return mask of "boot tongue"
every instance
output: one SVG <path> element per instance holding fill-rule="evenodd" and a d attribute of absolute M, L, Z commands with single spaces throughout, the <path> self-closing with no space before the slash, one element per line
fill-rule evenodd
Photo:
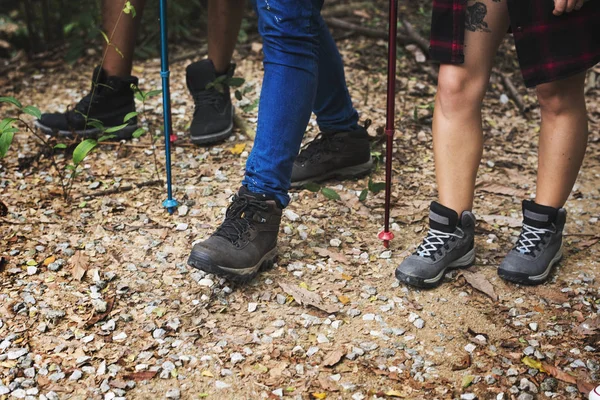
<path fill-rule="evenodd" d="M 250 191 L 247 187 L 243 186 L 239 189 L 238 193 L 238 197 L 245 197 L 253 200 L 264 201 L 274 201 L 279 208 L 283 208 L 275 196 L 266 194 L 255 193 Z"/>
<path fill-rule="evenodd" d="M 217 78 L 216 72 L 212 61 L 207 59 L 190 64 L 186 69 L 186 79 L 188 88 L 192 93 L 206 90 L 206 86 Z"/>
<path fill-rule="evenodd" d="M 430 210 L 430 228 L 436 230 L 447 233 L 451 233 L 455 231 L 458 223 L 458 214 L 453 210 L 440 204 L 440 203 L 434 201 L 431 203 Z"/>
<path fill-rule="evenodd" d="M 555 222 L 558 213 L 558 209 L 548 206 L 544 206 L 536 203 L 530 200 L 524 200 L 522 204 L 523 214 L 523 220 L 525 224 L 538 228 L 548 228 Z"/>

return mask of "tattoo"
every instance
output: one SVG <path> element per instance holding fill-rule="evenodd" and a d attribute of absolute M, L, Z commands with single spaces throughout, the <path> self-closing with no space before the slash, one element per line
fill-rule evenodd
<path fill-rule="evenodd" d="M 483 3 L 477 2 L 472 5 L 467 7 L 466 14 L 465 28 L 470 31 L 474 32 L 478 31 L 487 32 L 491 32 L 487 24 L 484 20 L 487 14 L 487 6 Z"/>

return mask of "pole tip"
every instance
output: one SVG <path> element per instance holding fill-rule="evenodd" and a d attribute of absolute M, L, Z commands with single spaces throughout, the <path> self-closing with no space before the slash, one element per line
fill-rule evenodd
<path fill-rule="evenodd" d="M 378 238 L 382 240 L 385 248 L 389 248 L 389 242 L 394 238 L 394 234 L 391 232 L 387 231 L 383 231 L 379 233 Z"/>
<path fill-rule="evenodd" d="M 176 209 L 177 209 L 178 203 L 176 200 L 172 199 L 166 199 L 162 204 L 164 208 L 166 208 L 169 213 L 169 214 L 173 215 Z"/>

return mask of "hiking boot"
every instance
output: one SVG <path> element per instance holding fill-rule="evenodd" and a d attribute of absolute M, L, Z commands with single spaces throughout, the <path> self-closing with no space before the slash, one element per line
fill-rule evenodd
<path fill-rule="evenodd" d="M 430 208 L 430 229 L 423 242 L 412 255 L 405 259 L 395 271 L 395 275 L 398 280 L 412 286 L 423 288 L 431 288 L 437 286 L 442 280 L 447 269 L 465 267 L 473 263 L 475 258 L 474 239 L 475 217 L 470 211 L 464 211 L 458 222 L 458 215 L 455 211 L 433 201 Z"/>
<path fill-rule="evenodd" d="M 34 123 L 43 133 L 55 136 L 68 136 L 95 137 L 103 133 L 98 127 L 90 126 L 89 120 L 86 124 L 86 118 L 100 121 L 106 129 L 124 124 L 124 117 L 129 113 L 135 111 L 134 95 L 131 85 L 138 85 L 138 80 L 135 76 L 124 77 L 108 76 L 105 70 L 99 66 L 94 69 L 92 87 L 89 93 L 81 99 L 75 108 L 64 113 L 45 113 Z M 128 122 L 127 126 L 113 133 L 119 139 L 130 139 L 133 133 L 137 128 L 137 117 L 132 117 Z"/>
<path fill-rule="evenodd" d="M 498 269 L 498 275 L 504 279 L 516 283 L 527 285 L 535 285 L 543 283 L 548 279 L 553 266 L 561 260 L 563 254 L 562 247 L 562 235 L 566 219 L 566 211 L 562 208 L 558 209 L 540 205 L 526 199 L 523 203 L 523 224 L 521 233 L 515 245 L 502 262 Z"/>
<path fill-rule="evenodd" d="M 229 69 L 224 75 L 218 75 L 211 60 L 206 59 L 189 65 L 186 70 L 186 80 L 188 88 L 194 100 L 195 108 L 190 129 L 192 143 L 201 145 L 210 144 L 225 140 L 232 134 L 233 126 L 233 108 L 230 96 L 230 90 L 226 80 L 232 77 L 235 69 L 235 64 L 231 64 Z M 222 82 L 215 82 L 219 77 L 224 77 Z M 217 85 L 207 88 L 210 83 L 217 83 Z"/>
<path fill-rule="evenodd" d="M 300 188 L 309 183 L 322 181 L 335 178 L 342 179 L 357 178 L 368 174 L 373 166 L 370 150 L 369 137 L 365 127 L 360 126 L 356 129 L 349 131 L 341 131 L 322 132 L 314 139 L 305 145 L 296 159 L 292 171 L 291 188 Z"/>
<path fill-rule="evenodd" d="M 224 222 L 207 240 L 194 245 L 188 261 L 188 265 L 206 272 L 231 279 L 238 282 L 245 282 L 250 280 L 262 270 L 272 267 L 277 251 L 277 239 L 282 213 L 282 209 L 274 199 L 265 195 L 252 193 L 246 188 L 242 186 L 227 210 Z"/>

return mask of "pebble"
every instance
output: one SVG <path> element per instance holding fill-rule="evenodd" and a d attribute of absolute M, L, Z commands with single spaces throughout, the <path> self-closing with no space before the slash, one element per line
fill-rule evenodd
<path fill-rule="evenodd" d="M 472 343 L 468 343 L 464 348 L 468 353 L 472 353 L 476 348 L 476 345 Z"/>
<path fill-rule="evenodd" d="M 532 394 L 524 392 L 518 396 L 517 400 L 535 400 L 535 398 Z"/>
<path fill-rule="evenodd" d="M 350 309 L 346 312 L 347 314 L 347 315 L 354 318 L 355 317 L 359 316 L 361 313 L 361 311 L 357 309 Z"/>
<path fill-rule="evenodd" d="M 197 282 L 201 286 L 207 287 L 211 288 L 210 287 L 214 286 L 214 281 L 210 279 L 206 278 L 204 278 Z"/>
<path fill-rule="evenodd" d="M 127 338 L 127 334 L 124 332 L 122 332 L 115 335 L 113 335 L 113 341 L 119 342 L 121 341 L 125 341 Z"/>
<path fill-rule="evenodd" d="M 425 321 L 423 319 L 419 318 L 413 322 L 413 324 L 417 329 L 421 329 L 424 328 L 425 325 Z"/>
<path fill-rule="evenodd" d="M 555 392 L 558 386 L 558 382 L 555 378 L 551 377 L 547 377 L 549 378 L 544 379 L 540 385 L 540 390 L 543 392 Z"/>
<path fill-rule="evenodd" d="M 323 334 L 319 334 L 317 337 L 317 342 L 321 344 L 328 343 L 330 342 L 328 338 Z"/>
<path fill-rule="evenodd" d="M 93 299 L 92 301 L 92 305 L 97 313 L 105 313 L 107 309 L 107 302 L 104 301 L 100 299 Z"/>
<path fill-rule="evenodd" d="M 70 374 L 69 380 L 74 381 L 78 381 L 82 376 L 83 375 L 81 371 L 79 370 L 74 370 L 71 375 Z"/>
<path fill-rule="evenodd" d="M 289 209 L 285 209 L 284 211 L 284 215 L 291 221 L 294 222 L 300 219 L 300 216 L 296 213 Z"/>
<path fill-rule="evenodd" d="M 533 331 L 537 331 L 538 329 L 538 324 L 534 322 L 530 323 L 529 324 L 529 328 Z"/>
<path fill-rule="evenodd" d="M 252 313 L 252 312 L 256 311 L 256 310 L 258 306 L 258 305 L 259 304 L 255 303 L 252 302 L 248 304 L 248 312 Z"/>
<path fill-rule="evenodd" d="M 28 354 L 28 350 L 25 348 L 19 348 L 21 349 L 17 349 L 7 352 L 6 354 L 8 359 L 11 360 L 15 360 L 27 354 Z"/>
<path fill-rule="evenodd" d="M 231 387 L 232 386 L 222 381 L 218 380 L 216 380 L 215 383 L 215 387 L 218 389 L 223 390 L 221 389 L 226 389 Z"/>
<path fill-rule="evenodd" d="M 186 223 L 178 223 L 175 229 L 178 231 L 183 231 L 187 230 L 189 225 Z"/>
<path fill-rule="evenodd" d="M 164 337 L 166 333 L 165 329 L 159 328 L 153 331 L 152 335 L 154 339 L 160 339 Z"/>
<path fill-rule="evenodd" d="M 338 247 L 341 245 L 342 241 L 336 238 L 335 238 L 330 240 L 330 246 L 333 247 Z"/>
<path fill-rule="evenodd" d="M 38 268 L 34 266 L 28 266 L 27 269 L 27 274 L 30 275 L 34 275 L 38 272 Z"/>
<path fill-rule="evenodd" d="M 230 357 L 230 362 L 231 360 L 232 365 L 234 365 L 245 360 L 245 358 L 241 353 L 237 352 L 233 353 L 232 353 Z"/>
<path fill-rule="evenodd" d="M 182 206 L 179 206 L 177 211 L 179 216 L 186 216 L 188 214 L 189 208 L 189 207 L 185 205 L 180 205 Z"/>
<path fill-rule="evenodd" d="M 315 354 L 319 351 L 319 347 L 315 346 L 311 346 L 306 353 L 307 356 L 309 357 Z"/>
<path fill-rule="evenodd" d="M 463 400 L 474 400 L 478 397 L 473 393 L 464 393 L 463 395 L 462 393 L 460 399 Z"/>
<path fill-rule="evenodd" d="M 0 396 L 6 394 L 10 393 L 10 389 L 6 386 L 2 385 L 0 385 Z"/>
<path fill-rule="evenodd" d="M 167 399 L 172 399 L 176 400 L 180 399 L 181 395 L 181 393 L 179 389 L 175 388 L 176 389 L 171 389 L 167 391 L 165 396 L 166 396 Z"/>
<path fill-rule="evenodd" d="M 21 389 L 16 389 L 18 390 L 14 390 L 11 394 L 12 397 L 19 399 L 23 399 L 25 398 L 27 394 L 26 394 L 25 390 Z"/>

